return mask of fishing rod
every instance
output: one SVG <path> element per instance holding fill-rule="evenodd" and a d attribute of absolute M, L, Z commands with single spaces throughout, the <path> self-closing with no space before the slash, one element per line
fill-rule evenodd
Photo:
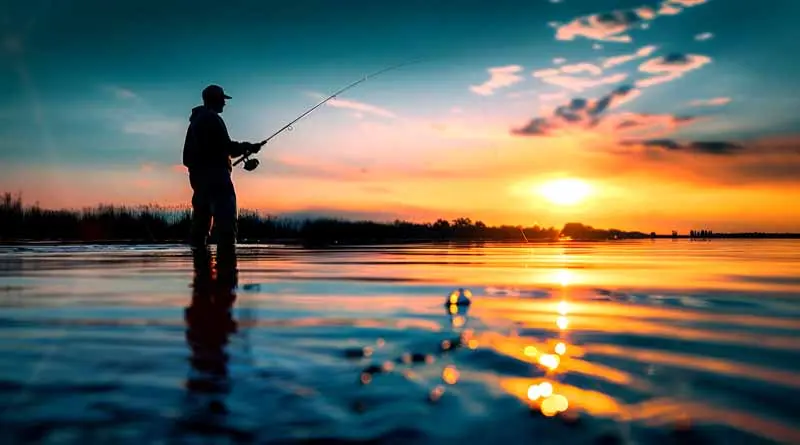
<path fill-rule="evenodd" d="M 281 133 L 287 130 L 291 131 L 294 124 L 327 102 L 348 90 L 369 79 L 391 70 L 417 63 L 425 59 L 418 59 L 418 60 L 402 63 L 385 68 L 371 74 L 369 74 L 358 80 L 337 91 L 303 113 L 299 116 L 256 145 L 262 146 Z M 249 159 L 253 152 L 248 152 L 243 155 L 231 165 L 235 166 L 242 162 L 245 162 L 244 169 L 250 171 L 254 170 L 259 164 L 258 159 Z"/>

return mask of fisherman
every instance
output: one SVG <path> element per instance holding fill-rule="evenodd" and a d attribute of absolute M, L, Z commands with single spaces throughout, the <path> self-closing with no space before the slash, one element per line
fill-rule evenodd
<path fill-rule="evenodd" d="M 231 178 L 232 168 L 231 158 L 259 152 L 264 143 L 239 142 L 231 140 L 221 114 L 226 104 L 226 99 L 231 99 L 219 85 L 210 85 L 202 91 L 203 105 L 193 107 L 183 149 L 183 165 L 188 168 L 190 185 L 193 191 L 192 202 L 193 212 L 190 233 L 190 244 L 193 250 L 207 251 L 207 245 L 212 226 L 216 229 L 217 239 L 217 267 L 235 268 L 236 260 L 235 246 L 237 239 L 237 208 L 235 188 Z"/>

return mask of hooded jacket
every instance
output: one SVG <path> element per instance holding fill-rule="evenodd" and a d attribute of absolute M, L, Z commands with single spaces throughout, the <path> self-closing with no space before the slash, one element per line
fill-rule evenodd
<path fill-rule="evenodd" d="M 251 144 L 231 140 L 224 122 L 220 115 L 206 106 L 202 105 L 193 108 L 190 117 L 183 150 L 183 165 L 190 170 L 213 168 L 226 168 L 230 172 L 232 168 L 231 157 L 236 157 L 244 155 Z"/>

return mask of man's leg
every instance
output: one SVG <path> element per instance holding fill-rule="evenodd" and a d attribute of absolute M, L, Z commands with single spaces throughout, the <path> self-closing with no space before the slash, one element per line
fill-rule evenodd
<path fill-rule="evenodd" d="M 215 194 L 213 209 L 214 226 L 217 234 L 217 273 L 219 278 L 235 280 L 237 269 L 236 244 L 238 232 L 237 220 L 238 214 L 235 190 L 229 175 L 227 176 Z"/>
<path fill-rule="evenodd" d="M 190 233 L 190 244 L 193 249 L 207 249 L 208 239 L 212 224 L 212 197 L 208 189 L 206 182 L 200 178 L 190 176 L 190 181 L 193 189 L 192 204 L 192 215 Z"/>

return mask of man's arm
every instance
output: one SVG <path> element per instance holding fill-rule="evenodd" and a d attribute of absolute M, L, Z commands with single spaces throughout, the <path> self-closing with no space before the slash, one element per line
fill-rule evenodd
<path fill-rule="evenodd" d="M 251 150 L 252 144 L 247 142 L 234 141 L 230 137 L 225 124 L 221 117 L 217 116 L 215 120 L 217 123 L 216 127 L 217 137 L 213 139 L 226 151 L 229 156 L 234 157 L 243 156 Z"/>

